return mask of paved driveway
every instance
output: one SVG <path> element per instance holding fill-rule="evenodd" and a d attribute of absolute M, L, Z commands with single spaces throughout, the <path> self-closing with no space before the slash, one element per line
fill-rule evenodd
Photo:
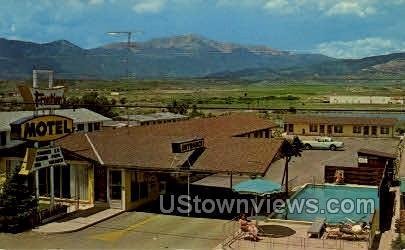
<path fill-rule="evenodd" d="M 289 166 L 289 180 L 292 180 L 291 185 L 295 186 L 304 184 L 312 181 L 314 177 L 318 183 L 324 180 L 324 165 L 330 165 L 352 167 L 357 167 L 357 151 L 362 148 L 365 148 L 390 153 L 395 153 L 396 146 L 398 145 L 399 141 L 398 139 L 390 138 L 386 139 L 378 138 L 335 138 L 335 140 L 343 141 L 345 144 L 345 149 L 341 151 L 317 150 L 304 150 L 301 157 L 293 158 Z M 284 159 L 282 159 L 272 164 L 265 178 L 267 178 L 277 182 L 281 182 L 284 169 Z"/>
<path fill-rule="evenodd" d="M 64 234 L 48 235 L 30 232 L 15 235 L 9 234 L 0 234 L 0 249 L 10 249 L 212 249 L 223 241 L 225 237 L 223 226 L 226 221 L 222 220 L 184 217 L 138 212 L 128 212 L 81 231 L 77 232 Z"/>

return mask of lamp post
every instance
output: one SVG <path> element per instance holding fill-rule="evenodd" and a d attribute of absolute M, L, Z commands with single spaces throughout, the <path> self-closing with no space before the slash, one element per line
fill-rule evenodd
<path fill-rule="evenodd" d="M 126 75 L 128 79 L 129 77 L 129 59 L 131 43 L 132 34 L 135 33 L 144 33 L 141 31 L 110 31 L 112 32 L 107 32 L 108 35 L 113 35 L 111 36 L 118 35 L 127 35 L 127 57 L 125 61 L 126 61 Z"/>

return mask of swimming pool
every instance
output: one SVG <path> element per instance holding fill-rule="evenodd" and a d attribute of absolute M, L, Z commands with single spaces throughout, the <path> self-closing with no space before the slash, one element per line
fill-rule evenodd
<path fill-rule="evenodd" d="M 371 187 L 344 185 L 333 185 L 329 184 L 323 185 L 316 185 L 308 184 L 289 199 L 291 204 L 299 204 L 304 201 L 307 202 L 311 199 L 318 204 L 317 209 L 312 209 L 305 203 L 304 207 L 301 211 L 298 209 L 290 209 L 287 215 L 287 219 L 301 221 L 313 221 L 318 218 L 322 218 L 326 219 L 326 222 L 334 224 L 337 223 L 347 221 L 347 218 L 356 222 L 361 221 L 368 222 L 370 216 L 374 211 L 374 209 L 378 209 L 379 205 L 378 191 L 377 187 Z M 277 217 L 283 217 L 280 213 Z M 369 203 L 361 203 L 366 201 Z M 328 201 L 330 205 L 328 206 Z"/>

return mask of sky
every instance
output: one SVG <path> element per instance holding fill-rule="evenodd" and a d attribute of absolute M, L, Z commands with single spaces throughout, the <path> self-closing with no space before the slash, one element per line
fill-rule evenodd
<path fill-rule="evenodd" d="M 319 53 L 338 58 L 358 58 L 401 51 L 405 51 L 405 0 L 262 0 L 0 0 L 0 37 L 9 39 L 22 40 L 44 43 L 62 39 L 70 41 L 83 48 L 93 48 L 107 43 L 124 41 L 125 37 L 106 35 L 107 31 L 144 31 L 134 36 L 135 41 L 142 41 L 155 38 L 186 34 L 197 34 L 218 41 L 257 45 L 265 45 L 276 49 L 292 51 L 299 53 Z"/>

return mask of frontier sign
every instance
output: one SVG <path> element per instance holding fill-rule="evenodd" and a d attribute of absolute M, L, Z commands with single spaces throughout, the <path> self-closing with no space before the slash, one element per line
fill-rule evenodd
<path fill-rule="evenodd" d="M 64 87 L 42 88 L 44 89 L 38 88 L 32 88 L 22 85 L 18 87 L 24 102 L 35 104 L 35 109 L 48 109 L 59 108 L 64 103 L 65 99 L 64 95 L 65 93 L 65 89 Z"/>
<path fill-rule="evenodd" d="M 68 135 L 73 132 L 73 120 L 69 118 L 61 116 L 55 115 L 44 115 L 42 116 L 28 117 L 16 121 L 10 124 L 11 128 L 11 139 L 18 140 L 33 141 L 38 142 L 53 141 Z"/>

